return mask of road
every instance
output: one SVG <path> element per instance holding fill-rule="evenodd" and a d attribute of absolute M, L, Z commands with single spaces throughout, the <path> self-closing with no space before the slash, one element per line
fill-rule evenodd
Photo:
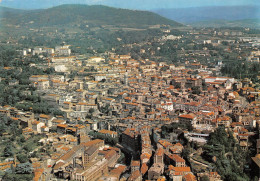
<path fill-rule="evenodd" d="M 192 162 L 203 166 L 209 169 L 212 167 L 209 165 L 196 160 L 195 160 L 192 158 L 193 156 L 196 152 L 194 152 L 190 154 L 190 161 L 192 161 Z"/>

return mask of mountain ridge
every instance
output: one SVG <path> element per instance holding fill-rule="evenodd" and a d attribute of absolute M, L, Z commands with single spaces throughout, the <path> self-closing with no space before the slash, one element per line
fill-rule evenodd
<path fill-rule="evenodd" d="M 101 5 L 92 5 L 70 4 L 66 4 L 46 9 L 30 10 L 15 10 L 9 7 L 8 11 L 2 11 L 2 18 L 6 19 L 5 23 L 19 25 L 28 24 L 28 22 L 33 22 L 30 26 L 54 26 L 63 25 L 80 24 L 81 22 L 88 23 L 93 23 L 99 25 L 113 25 L 120 26 L 141 27 L 144 25 L 151 25 L 164 24 L 172 26 L 183 26 L 183 25 L 175 21 L 168 19 L 157 14 L 149 11 L 132 10 L 117 8 L 110 7 Z"/>

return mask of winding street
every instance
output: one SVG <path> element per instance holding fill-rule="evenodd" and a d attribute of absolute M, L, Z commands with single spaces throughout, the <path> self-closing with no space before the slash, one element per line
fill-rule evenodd
<path fill-rule="evenodd" d="M 196 160 L 195 160 L 192 158 L 193 156 L 196 152 L 194 152 L 189 155 L 190 159 L 191 162 L 192 160 L 192 162 L 203 166 L 209 169 L 212 167 L 209 165 Z"/>

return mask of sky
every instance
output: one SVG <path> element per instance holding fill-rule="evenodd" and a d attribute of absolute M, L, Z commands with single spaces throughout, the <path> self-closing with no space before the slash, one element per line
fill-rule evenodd
<path fill-rule="evenodd" d="M 47 8 L 63 4 L 82 4 L 95 5 L 93 4 L 101 5 L 105 5 L 120 8 L 132 9 L 143 10 L 160 9 L 165 8 L 185 8 L 190 7 L 213 6 L 232 6 L 237 5 L 242 6 L 247 5 L 260 6 L 260 0 L 0 0 L 0 5 L 3 6 L 21 9 L 36 9 Z"/>

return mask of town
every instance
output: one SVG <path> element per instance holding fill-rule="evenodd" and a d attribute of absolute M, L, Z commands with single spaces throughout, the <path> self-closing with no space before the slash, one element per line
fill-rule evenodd
<path fill-rule="evenodd" d="M 229 178 L 227 173 L 219 164 L 224 164 L 224 159 L 231 160 L 232 168 L 237 169 L 236 174 L 242 170 L 240 177 L 243 181 L 247 176 L 242 174 L 243 170 L 251 173 L 255 169 L 257 180 L 260 167 L 260 141 L 258 132 L 260 123 L 260 86 L 256 82 L 259 76 L 253 81 L 249 78 L 238 79 L 238 78 L 222 76 L 221 70 L 224 66 L 221 60 L 217 60 L 213 63 L 198 61 L 214 54 L 216 50 L 208 51 L 208 46 L 231 45 L 233 49 L 242 54 L 244 49 L 251 49 L 250 54 L 245 55 L 248 62 L 259 62 L 259 51 L 256 47 L 259 39 L 242 37 L 239 41 L 204 40 L 201 45 L 205 47 L 201 50 L 188 51 L 180 50 L 178 59 L 184 60 L 175 64 L 164 61 L 157 62 L 149 59 L 135 59 L 129 54 L 118 54 L 114 52 L 106 52 L 100 56 L 88 57 L 71 52 L 70 45 L 63 44 L 51 48 L 42 46 L 27 48 L 19 51 L 24 61 L 38 59 L 28 65 L 31 69 L 40 70 L 50 70 L 37 75 L 37 71 L 29 77 L 29 85 L 34 91 L 25 90 L 21 93 L 34 101 L 34 96 L 43 98 L 56 112 L 48 113 L 34 107 L 26 106 L 26 101 L 20 101 L 18 106 L 5 105 L 0 108 L 0 115 L 10 122 L 16 122 L 22 130 L 19 142 L 32 142 L 25 149 L 29 150 L 29 155 L 24 158 L 14 153 L 9 145 L 2 149 L 6 158 L 0 164 L 0 171 L 6 171 L 12 169 L 30 169 L 26 173 L 33 173 L 33 180 L 76 180 L 80 181 L 109 180 L 126 180 L 130 181 L 153 180 L 161 181 L 166 180 L 181 180 L 185 181 L 198 180 L 205 180 L 218 181 Z M 21 83 L 15 78 L 8 80 L 1 76 L 1 82 L 8 81 L 8 86 L 15 86 Z M 169 39 L 179 41 L 184 37 L 164 36 L 162 41 Z M 9 134 L 1 131 L 2 141 L 11 139 Z M 232 36 L 242 36 L 242 32 L 230 32 Z M 227 32 L 214 32 L 219 36 L 228 36 Z M 4 72 L 12 71 L 13 67 L 2 67 Z M 148 51 L 141 48 L 139 53 L 144 54 Z M 205 33 L 199 34 L 192 32 L 196 36 L 206 36 Z M 227 143 L 234 144 L 232 148 L 228 147 Z M 236 165 L 236 160 L 240 160 L 240 165 Z M 240 47 L 239 43 L 247 44 Z M 222 154 L 223 160 L 217 154 Z M 227 171 L 231 166 L 226 166 Z M 228 53 L 230 49 L 224 50 Z M 31 166 L 27 164 L 28 159 Z"/>

